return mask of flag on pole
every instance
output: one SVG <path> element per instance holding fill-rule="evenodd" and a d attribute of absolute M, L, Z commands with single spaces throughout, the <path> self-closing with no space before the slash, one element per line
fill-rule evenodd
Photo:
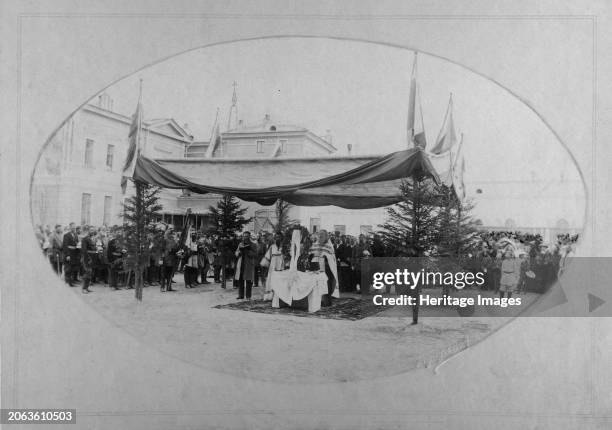
<path fill-rule="evenodd" d="M 465 189 L 464 178 L 463 178 L 465 171 L 465 162 L 462 151 L 463 135 L 460 142 L 457 153 L 452 166 L 452 182 L 453 188 L 458 199 L 461 203 L 465 199 L 466 195 Z"/>
<path fill-rule="evenodd" d="M 451 150 L 457 142 L 457 138 L 453 118 L 453 104 L 452 93 L 449 99 L 448 107 L 445 116 L 443 124 L 435 144 L 431 151 L 434 154 L 440 154 Z"/>
<path fill-rule="evenodd" d="M 221 137 L 218 123 L 213 129 L 213 131 L 205 156 L 207 158 L 212 158 L 216 149 L 220 147 L 221 143 Z"/>
<path fill-rule="evenodd" d="M 409 144 L 416 148 L 426 149 L 426 141 L 422 109 L 420 97 L 420 93 L 416 78 L 417 74 L 417 53 L 415 52 L 412 74 L 410 84 L 409 104 L 408 111 L 407 127 Z"/>
<path fill-rule="evenodd" d="M 141 134 L 143 117 L 142 110 L 142 81 L 141 79 L 137 108 L 132 118 L 132 122 L 130 126 L 128 137 L 128 148 L 122 174 L 121 183 L 122 193 L 125 194 L 127 186 L 128 179 L 133 177 L 135 167 L 137 158 L 140 153 L 140 138 Z"/>
<path fill-rule="evenodd" d="M 192 227 L 192 218 L 190 215 L 192 214 L 191 207 L 186 210 L 185 218 L 185 222 L 184 222 L 179 241 L 179 245 L 181 246 L 185 245 L 188 239 L 188 237 L 190 241 L 190 234 L 189 234 Z"/>
<path fill-rule="evenodd" d="M 205 156 L 207 158 L 212 158 L 216 149 L 221 145 L 221 139 L 218 121 L 219 109 L 218 107 L 217 110 L 215 120 L 209 143 Z"/>

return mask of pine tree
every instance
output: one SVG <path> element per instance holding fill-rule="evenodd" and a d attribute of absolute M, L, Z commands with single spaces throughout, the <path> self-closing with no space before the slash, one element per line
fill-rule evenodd
<path fill-rule="evenodd" d="M 461 202 L 457 199 L 453 189 L 442 184 L 438 185 L 429 180 L 403 181 L 401 188 L 403 200 L 394 207 L 387 208 L 388 221 L 381 226 L 381 235 L 385 244 L 399 256 L 416 255 L 421 256 L 425 253 L 432 256 L 441 255 L 456 257 L 461 256 L 470 251 L 474 238 L 477 233 L 476 222 L 470 214 L 474 206 L 470 201 Z"/>
<path fill-rule="evenodd" d="M 220 237 L 222 273 L 222 287 L 225 288 L 226 282 L 226 255 L 232 239 L 235 233 L 241 231 L 243 227 L 249 223 L 252 218 L 244 218 L 247 208 L 242 208 L 240 203 L 235 197 L 225 194 L 217 203 L 217 207 L 209 206 L 209 212 L 212 228 Z"/>
<path fill-rule="evenodd" d="M 473 202 L 469 201 L 460 202 L 456 197 L 453 188 L 445 187 L 443 194 L 440 211 L 439 224 L 440 239 L 438 245 L 438 252 L 449 256 L 460 257 L 465 255 L 472 251 L 474 240 L 477 234 L 477 223 L 470 214 L 474 207 Z"/>
<path fill-rule="evenodd" d="M 244 226 L 251 222 L 251 218 L 245 218 L 244 215 L 248 208 L 242 208 L 240 202 L 234 197 L 230 195 L 224 195 L 217 203 L 217 207 L 209 206 L 209 214 L 214 231 L 219 235 L 223 237 L 231 237 L 237 232 L 241 231 Z"/>
<path fill-rule="evenodd" d="M 134 280 L 135 296 L 137 300 L 142 301 L 142 292 L 144 280 L 143 275 L 145 267 L 149 260 L 148 246 L 149 244 L 148 235 L 151 233 L 155 234 L 155 230 L 152 224 L 160 218 L 160 212 L 163 207 L 159 202 L 159 196 L 160 188 L 145 183 L 135 182 L 135 195 L 131 196 L 124 201 L 123 208 L 124 221 L 123 228 L 125 245 L 127 252 L 127 267 L 134 272 Z"/>
<path fill-rule="evenodd" d="M 439 221 L 439 194 L 437 188 L 432 180 L 424 178 L 415 178 L 402 181 L 400 188 L 403 199 L 397 205 L 387 208 L 387 221 L 378 227 L 382 229 L 380 233 L 387 248 L 391 250 L 395 256 L 421 256 L 428 252 L 433 252 L 439 237 L 438 227 Z"/>

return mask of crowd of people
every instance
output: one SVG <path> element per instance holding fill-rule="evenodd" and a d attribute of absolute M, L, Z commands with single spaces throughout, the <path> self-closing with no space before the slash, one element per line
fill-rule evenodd
<path fill-rule="evenodd" d="M 36 236 L 54 271 L 59 275 L 63 276 L 66 283 L 71 286 L 81 283 L 83 292 L 87 293 L 91 292 L 90 286 L 95 283 L 103 283 L 116 290 L 134 287 L 134 268 L 130 261 L 125 241 L 125 232 L 121 226 L 106 227 L 80 226 L 71 223 L 66 226 L 56 225 L 54 230 L 37 226 Z M 143 277 L 145 286 L 159 286 L 162 292 L 172 292 L 175 272 L 184 273 L 185 288 L 192 288 L 198 285 L 209 283 L 208 278 L 212 276 L 215 282 L 220 282 L 222 253 L 219 239 L 216 235 L 191 233 L 187 240 L 181 242 L 181 231 L 175 231 L 172 226 L 161 224 L 156 228 L 149 230 L 146 257 L 147 261 Z M 230 247 L 229 241 L 224 241 L 228 261 L 233 260 L 228 253 Z"/>
<path fill-rule="evenodd" d="M 292 228 L 283 233 L 260 232 L 256 235 L 249 232 L 223 237 L 213 233 L 190 231 L 186 237 L 169 225 L 161 223 L 149 230 L 146 267 L 143 276 L 145 286 L 159 286 L 162 292 L 173 292 L 174 275 L 178 272 L 184 273 L 184 288 L 193 288 L 211 282 L 220 283 L 225 280 L 238 291 L 238 299 L 251 299 L 253 287 L 265 286 L 268 270 L 282 270 L 288 268 L 290 257 L 289 245 Z M 543 292 L 555 281 L 579 236 L 559 235 L 553 244 L 545 244 L 541 236 L 510 231 L 479 232 L 470 250 L 458 258 L 466 271 L 485 272 L 485 282 L 481 288 L 501 293 Z M 115 290 L 134 287 L 134 268 L 130 266 L 123 228 L 119 226 L 106 227 L 80 226 L 71 223 L 67 226 L 56 225 L 54 230 L 37 226 L 36 233 L 41 247 L 46 254 L 52 267 L 71 287 L 80 283 L 83 293 L 90 293 L 92 284 L 103 283 Z M 361 292 L 361 270 L 363 258 L 396 256 L 378 234 L 354 236 L 325 232 L 325 242 L 329 244 L 336 266 L 338 287 L 341 292 Z M 316 270 L 313 264 L 312 251 L 321 247 L 319 234 L 298 226 L 302 231 L 301 247 L 299 251 L 298 270 Z M 507 288 L 508 279 L 515 279 L 513 288 Z"/>
<path fill-rule="evenodd" d="M 508 293 L 524 293 L 528 291 L 540 293 L 544 292 L 554 283 L 565 266 L 568 257 L 572 255 L 579 235 L 560 234 L 553 243 L 546 243 L 540 234 L 532 234 L 513 231 L 495 231 L 493 232 L 480 232 L 472 250 L 466 258 L 465 265 L 469 270 L 485 272 L 485 283 L 481 288 L 495 291 L 503 295 L 504 290 Z M 512 273 L 513 288 L 504 287 L 508 273 Z"/>

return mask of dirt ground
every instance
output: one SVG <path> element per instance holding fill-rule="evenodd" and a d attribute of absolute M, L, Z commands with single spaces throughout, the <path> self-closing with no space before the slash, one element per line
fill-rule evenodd
<path fill-rule="evenodd" d="M 103 284 L 93 285 L 91 294 L 81 295 L 80 288 L 72 289 L 97 312 L 139 340 L 183 361 L 198 365 L 206 369 L 263 381 L 317 383 L 337 381 L 353 381 L 403 373 L 416 368 L 433 367 L 484 338 L 511 320 L 511 317 L 496 316 L 492 314 L 459 317 L 454 307 L 447 308 L 448 316 L 427 316 L 434 313 L 422 307 L 418 325 L 410 325 L 412 315 L 410 307 L 396 306 L 369 317 L 355 321 L 300 317 L 283 314 L 267 314 L 228 309 L 215 309 L 214 306 L 236 301 L 237 293 L 233 288 L 223 289 L 217 283 L 190 289 L 184 289 L 181 273 L 176 275 L 174 287 L 179 291 L 161 293 L 158 286 L 145 288 L 142 302 L 138 303 L 134 297 L 134 290 L 113 291 Z M 525 308 L 537 298 L 536 294 L 522 295 Z M 261 289 L 254 289 L 253 298 L 261 297 Z M 482 296 L 493 297 L 492 292 L 481 292 Z"/>

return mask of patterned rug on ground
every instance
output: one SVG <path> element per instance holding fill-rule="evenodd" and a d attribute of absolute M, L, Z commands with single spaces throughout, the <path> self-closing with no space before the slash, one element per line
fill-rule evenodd
<path fill-rule="evenodd" d="M 351 298 L 340 298 L 334 300 L 331 307 L 323 307 L 318 311 L 314 313 L 310 313 L 306 310 L 292 308 L 290 307 L 272 308 L 270 301 L 257 300 L 236 302 L 224 305 L 218 305 L 214 307 L 220 309 L 227 309 L 247 311 L 271 314 L 285 314 L 294 316 L 332 319 L 343 320 L 358 320 L 372 316 L 389 308 L 386 306 L 375 306 L 371 300 Z"/>

